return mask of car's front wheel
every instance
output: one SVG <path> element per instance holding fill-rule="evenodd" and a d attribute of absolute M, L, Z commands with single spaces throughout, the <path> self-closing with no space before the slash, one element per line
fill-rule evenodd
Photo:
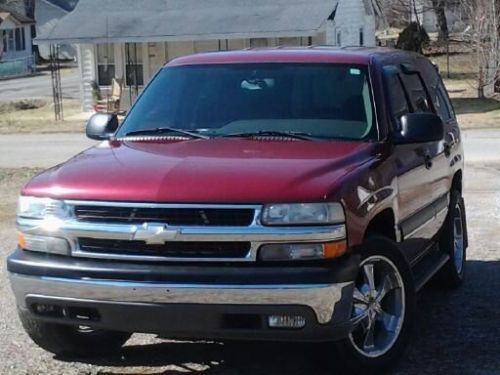
<path fill-rule="evenodd" d="M 391 240 L 383 238 L 371 238 L 366 244 L 362 253 L 362 259 L 355 285 L 351 318 L 352 330 L 349 336 L 336 344 L 337 355 L 331 357 L 332 365 L 337 368 L 373 373 L 381 371 L 395 363 L 399 357 L 408 339 L 410 327 L 414 316 L 415 300 L 415 289 L 410 268 L 407 262 Z"/>

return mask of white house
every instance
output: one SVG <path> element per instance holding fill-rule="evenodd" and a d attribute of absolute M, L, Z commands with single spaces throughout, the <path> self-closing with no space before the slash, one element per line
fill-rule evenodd
<path fill-rule="evenodd" d="M 31 70 L 33 65 L 31 31 L 31 27 L 34 23 L 33 20 L 11 9 L 0 6 L 0 77 L 5 76 L 25 74 Z"/>
<path fill-rule="evenodd" d="M 143 0 L 80 0 L 74 11 L 62 18 L 53 28 L 36 39 L 37 44 L 77 44 L 81 79 L 82 108 L 87 111 L 93 108 L 92 86 L 95 82 L 102 88 L 108 88 L 113 78 L 124 78 L 126 84 L 121 107 L 126 108 L 141 89 L 160 67 L 173 58 L 198 52 L 284 45 L 305 46 L 314 44 L 343 46 L 352 45 L 375 46 L 375 18 L 371 0 Z"/>
<path fill-rule="evenodd" d="M 42 35 L 46 34 L 57 24 L 59 20 L 73 10 L 78 2 L 78 0 L 35 0 L 35 9 L 36 31 L 37 35 Z M 77 49 L 75 45 L 67 44 L 63 44 L 59 46 L 59 59 L 75 60 L 77 56 Z M 43 44 L 38 47 L 41 59 L 49 60 L 50 56 L 50 50 L 49 45 Z"/>

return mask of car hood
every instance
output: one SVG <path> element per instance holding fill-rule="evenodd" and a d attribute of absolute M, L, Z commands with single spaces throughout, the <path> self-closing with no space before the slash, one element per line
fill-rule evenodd
<path fill-rule="evenodd" d="M 224 203 L 257 203 L 319 201 L 327 198 L 332 191 L 340 186 L 343 176 L 374 156 L 374 145 L 366 142 L 349 142 L 339 141 L 317 142 L 300 141 L 240 139 L 224 138 L 226 139 L 195 140 L 171 142 L 163 141 L 106 141 L 35 177 L 23 188 L 23 195 L 43 196 L 64 199 L 155 202 Z"/>

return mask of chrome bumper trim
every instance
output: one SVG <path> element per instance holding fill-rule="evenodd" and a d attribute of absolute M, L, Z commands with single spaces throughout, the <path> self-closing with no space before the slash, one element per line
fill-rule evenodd
<path fill-rule="evenodd" d="M 19 306 L 26 308 L 26 297 L 31 296 L 78 300 L 89 300 L 107 302 L 159 303 L 227 304 L 252 305 L 296 305 L 309 306 L 315 313 L 319 324 L 326 324 L 331 321 L 337 303 L 341 300 L 343 290 L 352 286 L 352 282 L 333 284 L 267 285 L 215 285 L 193 284 L 175 284 L 98 280 L 89 280 L 37 277 L 14 274 L 10 274 L 11 285 Z"/>

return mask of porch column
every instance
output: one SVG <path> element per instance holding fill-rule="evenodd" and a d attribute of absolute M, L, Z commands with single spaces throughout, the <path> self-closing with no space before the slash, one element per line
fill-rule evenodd
<path fill-rule="evenodd" d="M 94 102 L 92 92 L 92 84 L 96 79 L 94 46 L 91 44 L 78 44 L 78 55 L 80 79 L 80 93 L 82 110 L 85 112 L 89 112 L 93 110 L 93 106 Z"/>

